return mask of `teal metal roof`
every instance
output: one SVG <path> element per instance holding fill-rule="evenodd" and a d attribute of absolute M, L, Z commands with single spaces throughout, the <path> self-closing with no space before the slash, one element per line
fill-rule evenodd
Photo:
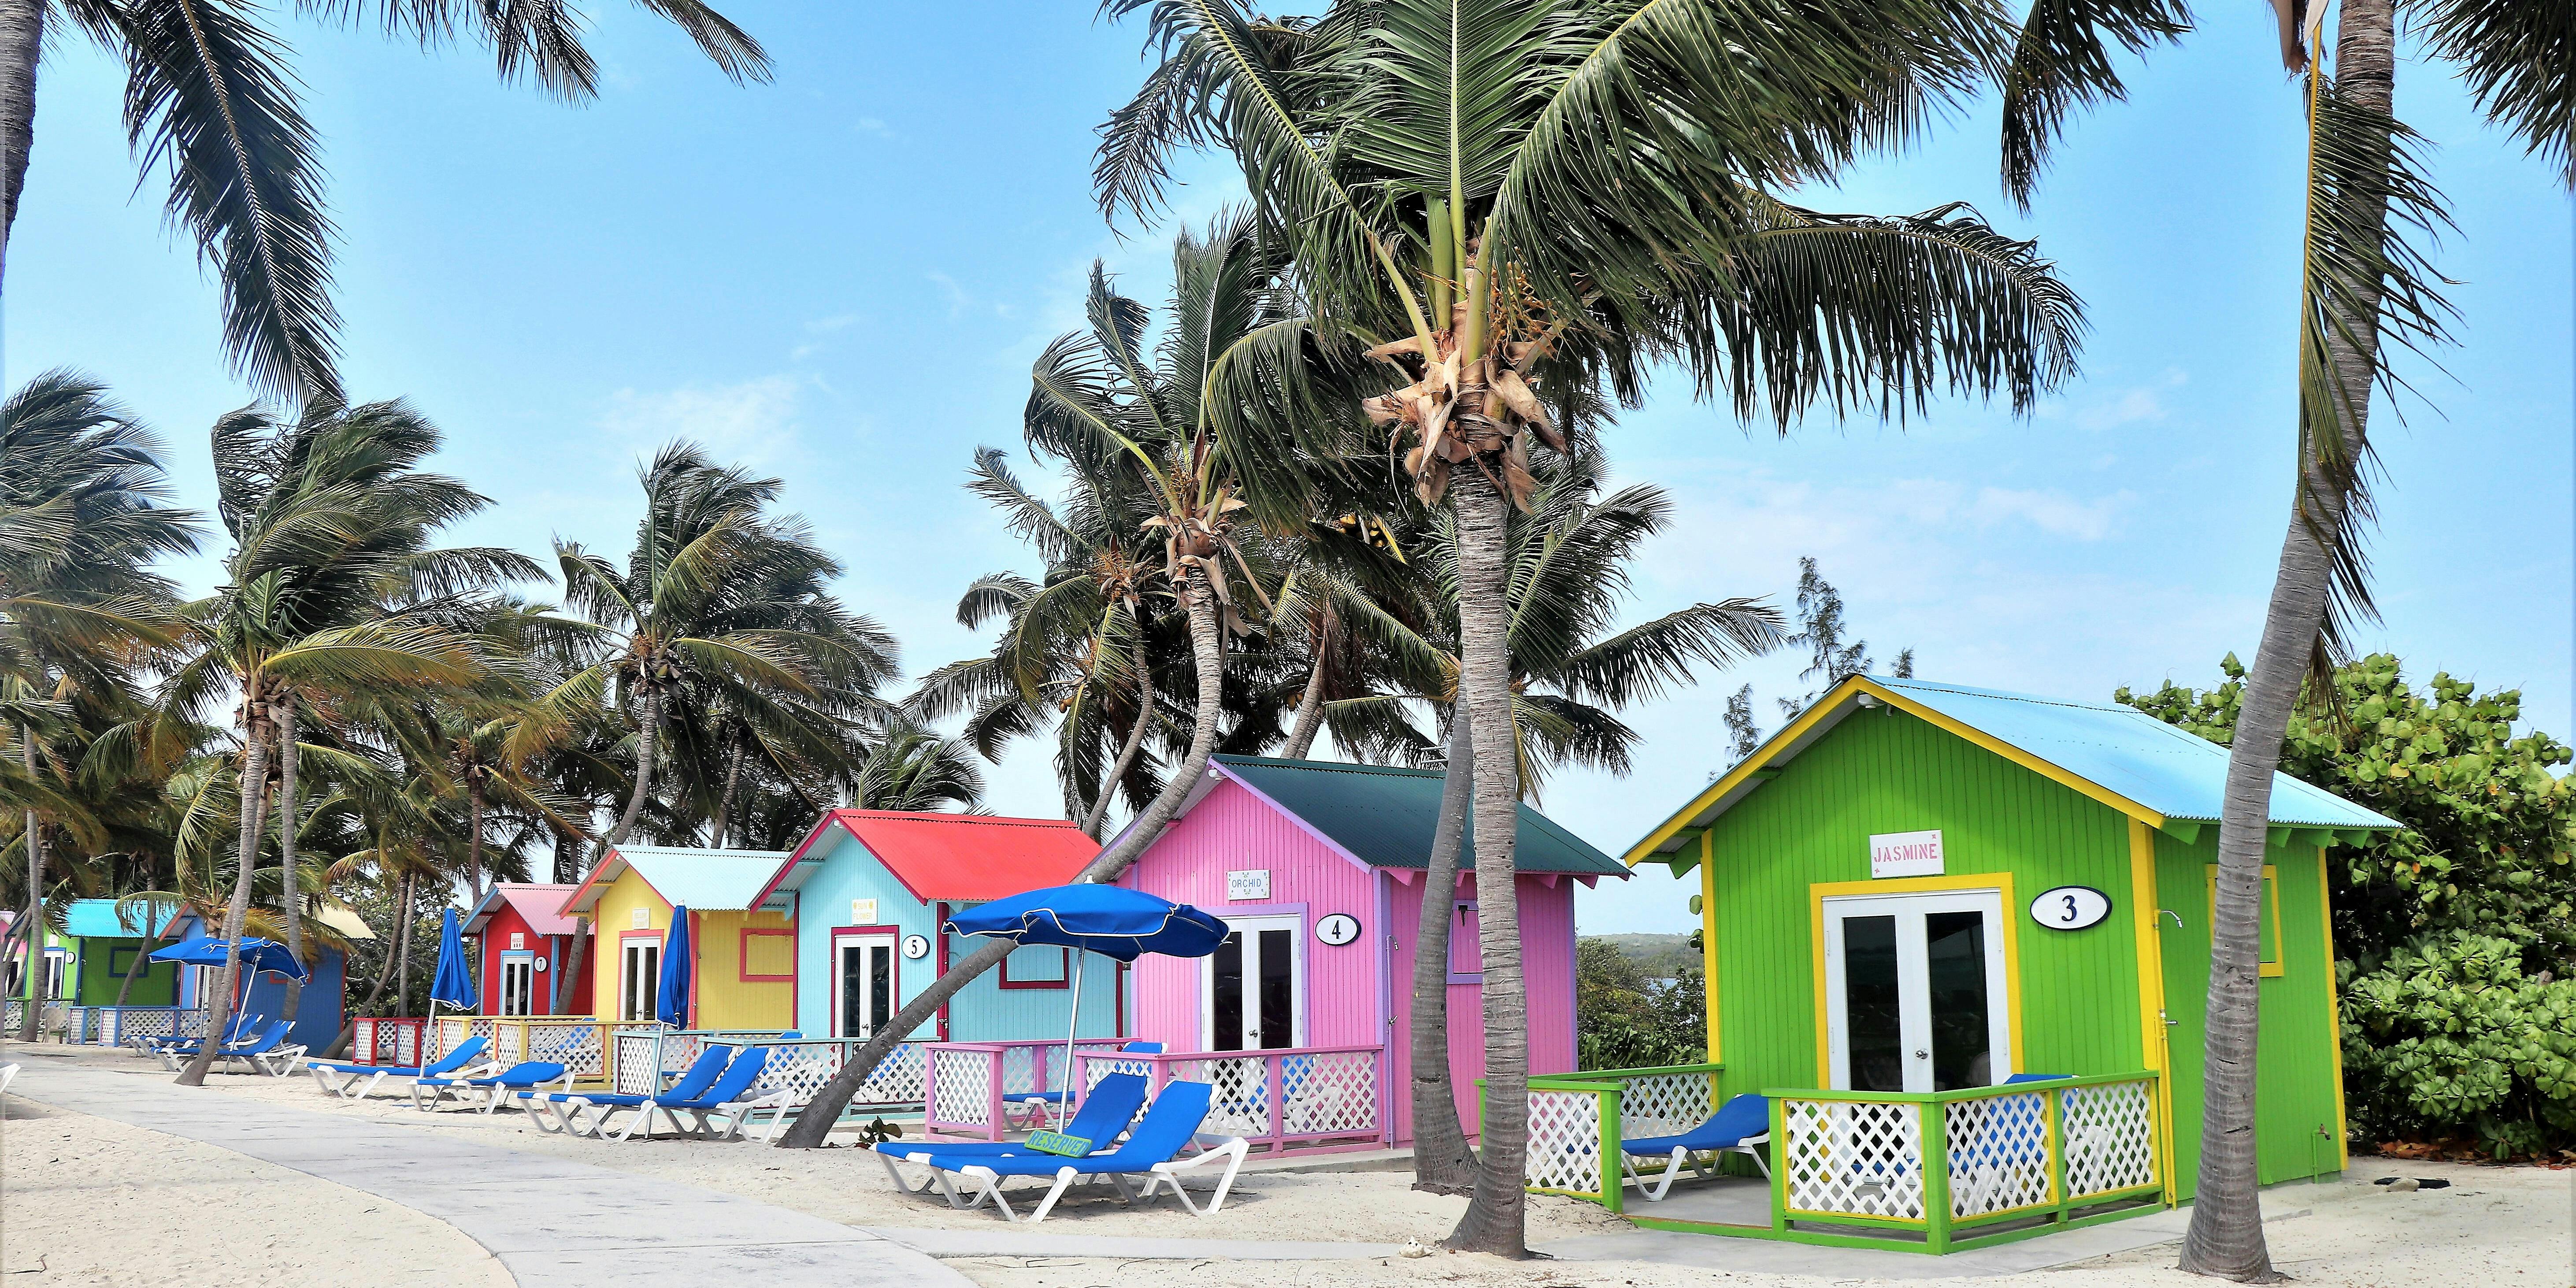
<path fill-rule="evenodd" d="M 1273 802 L 1363 862 L 1377 867 L 1424 869 L 1436 825 L 1443 777 L 1439 771 L 1228 755 L 1213 757 L 1217 772 L 1238 781 Z M 1626 867 L 1524 803 L 1518 806 L 1520 824 L 1514 858 L 1516 871 L 1625 877 Z M 1474 866 L 1472 838 L 1462 838 L 1460 867 Z"/>
<path fill-rule="evenodd" d="M 562 906 L 564 915 L 591 910 L 605 887 L 631 868 L 667 902 L 699 911 L 751 909 L 783 862 L 789 858 L 789 852 L 618 845 L 614 847 L 584 885 Z"/>
<path fill-rule="evenodd" d="M 1874 683 L 2076 776 L 2099 785 L 2171 819 L 2214 822 L 2221 816 L 2229 750 L 2131 707 L 2060 700 L 1921 681 L 1870 677 Z M 2270 803 L 2271 824 L 2307 828 L 2382 830 L 2402 828 L 2399 822 L 2283 773 L 2275 773 Z"/>
<path fill-rule="evenodd" d="M 157 905 L 148 912 L 140 907 L 120 917 L 115 899 L 83 899 L 72 902 L 67 912 L 67 932 L 70 936 L 85 938 L 139 938 L 159 935 L 176 909 L 176 905 L 168 904 Z"/>

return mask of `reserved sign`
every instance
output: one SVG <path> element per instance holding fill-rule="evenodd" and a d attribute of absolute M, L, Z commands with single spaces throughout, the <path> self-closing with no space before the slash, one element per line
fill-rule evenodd
<path fill-rule="evenodd" d="M 1944 875 L 1945 870 L 1941 831 L 1932 830 L 1905 833 L 1872 835 L 1869 839 L 1872 879 Z"/>

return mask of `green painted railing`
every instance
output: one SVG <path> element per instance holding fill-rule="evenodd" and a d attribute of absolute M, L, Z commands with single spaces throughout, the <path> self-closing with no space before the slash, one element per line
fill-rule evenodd
<path fill-rule="evenodd" d="M 1622 1139 L 1684 1132 L 1704 1121 L 1720 1101 L 1716 1089 L 1722 1065 L 1704 1064 L 1531 1076 L 1529 1080 L 1529 1133 L 1525 1161 L 1525 1184 L 1531 1192 L 1563 1195 L 1599 1203 L 1615 1212 L 1625 1208 L 1618 1142 Z M 1480 1119 L 1484 1081 L 1479 1079 Z"/>

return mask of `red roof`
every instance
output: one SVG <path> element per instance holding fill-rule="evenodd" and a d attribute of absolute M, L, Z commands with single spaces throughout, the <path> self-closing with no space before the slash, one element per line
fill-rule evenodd
<path fill-rule="evenodd" d="M 918 900 L 960 902 L 985 901 L 1072 882 L 1102 849 L 1073 822 L 928 812 L 899 812 L 838 809 L 827 812 L 770 884 L 771 891 L 789 879 L 827 829 L 836 824 L 858 839 Z"/>

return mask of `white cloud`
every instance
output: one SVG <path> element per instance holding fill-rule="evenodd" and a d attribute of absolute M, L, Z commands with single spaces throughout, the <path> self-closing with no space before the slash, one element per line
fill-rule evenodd
<path fill-rule="evenodd" d="M 2117 515 L 2134 501 L 2134 493 L 2125 491 L 2083 502 L 2057 490 L 2017 490 L 1988 487 L 1981 489 L 1968 513 L 1986 526 L 2018 519 L 2049 533 L 2085 541 L 2098 541 L 2111 534 Z"/>
<path fill-rule="evenodd" d="M 2038 414 L 2044 419 L 2068 419 L 2081 430 L 2097 433 L 2135 424 L 2162 422 L 2170 414 L 2164 396 L 2188 383 L 2188 373 L 2178 368 L 2166 370 L 2159 378 L 2143 384 L 2094 388 L 2088 385 L 2079 397 L 2042 407 Z"/>
<path fill-rule="evenodd" d="M 863 116 L 856 119 L 853 125 L 854 132 L 878 138 L 891 139 L 898 137 L 883 119 L 871 116 Z"/>
<path fill-rule="evenodd" d="M 596 422 L 610 437 L 640 453 L 649 453 L 676 438 L 701 443 L 718 459 L 750 465 L 775 463 L 798 453 L 800 397 L 808 382 L 780 373 L 729 385 L 696 385 L 655 392 L 620 389 Z"/>
<path fill-rule="evenodd" d="M 959 317 L 974 302 L 972 297 L 951 275 L 934 270 L 924 273 L 925 278 L 940 288 L 948 304 L 948 311 L 951 318 Z"/>

